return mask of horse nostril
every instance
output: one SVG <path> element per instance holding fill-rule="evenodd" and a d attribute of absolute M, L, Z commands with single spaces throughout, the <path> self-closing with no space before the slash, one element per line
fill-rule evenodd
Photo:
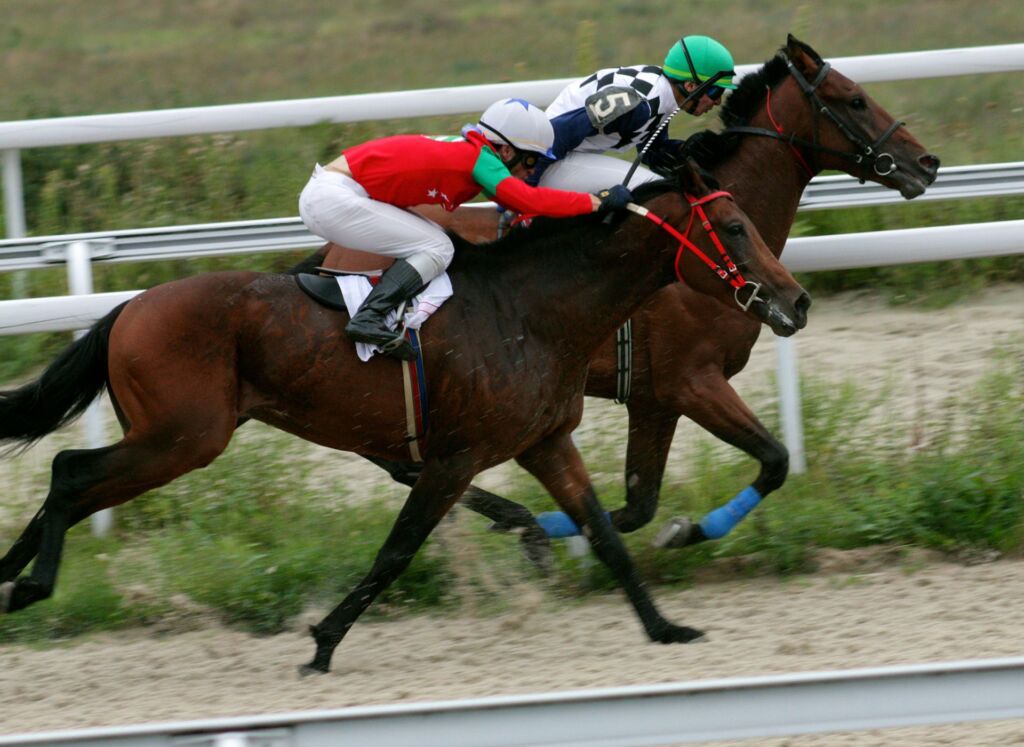
<path fill-rule="evenodd" d="M 925 154 L 924 156 L 920 157 L 918 161 L 920 165 L 932 174 L 936 174 L 940 165 L 940 159 L 936 156 L 932 154 Z"/>
<path fill-rule="evenodd" d="M 807 321 L 807 314 L 812 302 L 808 293 L 805 290 L 796 301 L 794 305 L 797 316 L 797 322 L 802 329 L 805 326 Z"/>

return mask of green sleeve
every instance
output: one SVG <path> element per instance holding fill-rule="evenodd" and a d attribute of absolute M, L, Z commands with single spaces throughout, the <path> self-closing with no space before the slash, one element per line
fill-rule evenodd
<path fill-rule="evenodd" d="M 504 179 L 511 178 L 511 174 L 496 154 L 488 148 L 482 148 L 472 171 L 472 177 L 483 189 L 488 196 L 494 198 L 497 193 L 497 186 Z"/>

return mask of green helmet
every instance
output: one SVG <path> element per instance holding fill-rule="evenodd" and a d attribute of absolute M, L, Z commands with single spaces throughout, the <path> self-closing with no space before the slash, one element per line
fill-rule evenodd
<path fill-rule="evenodd" d="M 700 35 L 693 35 L 685 37 L 673 45 L 666 56 L 662 69 L 668 77 L 678 80 L 700 83 L 721 72 L 725 74 L 714 84 L 727 89 L 735 89 L 737 85 L 733 84 L 734 68 L 733 57 L 726 47 L 711 37 Z"/>

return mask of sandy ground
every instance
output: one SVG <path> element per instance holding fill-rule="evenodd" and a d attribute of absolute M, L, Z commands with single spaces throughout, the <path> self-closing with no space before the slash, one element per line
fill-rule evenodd
<path fill-rule="evenodd" d="M 664 612 L 673 619 L 705 629 L 709 639 L 701 644 L 668 647 L 646 643 L 631 611 L 618 595 L 554 610 L 539 593 L 523 593 L 513 609 L 499 616 L 428 617 L 357 625 L 336 653 L 332 674 L 300 680 L 295 667 L 312 657 L 312 641 L 298 632 L 261 639 L 216 627 L 161 638 L 145 631 L 105 635 L 41 650 L 18 647 L 0 648 L 0 706 L 2 733 L 425 700 L 434 700 L 792 672 L 1021 655 L 1024 639 L 1019 592 L 1024 586 L 1024 561 L 1003 561 L 977 566 L 912 561 L 878 566 L 873 561 L 860 568 L 847 562 L 845 571 L 787 580 L 763 579 L 700 584 L 693 589 L 659 597 Z M 1024 744 L 1024 721 L 766 740 L 770 745 Z"/>
<path fill-rule="evenodd" d="M 784 581 L 772 578 L 700 583 L 691 590 L 661 596 L 660 603 L 668 617 L 706 630 L 710 640 L 700 645 L 667 647 L 647 645 L 631 612 L 619 595 L 559 608 L 533 586 L 515 590 L 510 610 L 500 615 L 475 615 L 470 609 L 451 617 L 357 624 L 340 649 L 330 676 L 300 680 L 294 668 L 312 655 L 311 641 L 299 632 L 261 639 L 209 625 L 198 631 L 164 636 L 145 630 L 93 637 L 45 647 L 0 646 L 0 735 L 28 731 L 422 700 L 431 700 L 802 671 L 1022 655 L 1024 622 L 1019 599 L 1024 583 L 1024 561 L 1006 560 L 970 567 L 918 556 L 899 559 L 871 552 L 838 556 L 825 563 L 826 572 Z M 955 400 L 991 367 L 994 354 L 1009 347 L 1019 358 L 1024 334 L 1024 287 L 994 288 L 952 308 L 937 312 L 888 308 L 872 297 L 846 296 L 817 302 L 809 328 L 796 339 L 801 372 L 833 382 L 855 376 L 862 385 L 887 387 L 896 401 L 885 408 L 906 426 L 893 437 L 908 447 L 948 421 Z M 1024 744 L 1024 721 L 746 742 L 776 745 L 967 745 Z M 4 464 L 0 477 L 10 489 L 0 510 L 0 525 L 21 524 L 38 504 L 52 452 L 76 441 L 73 429 Z M 605 402 L 590 402 L 578 440 L 583 450 L 621 448 L 624 420 L 621 410 Z M 329 486 L 344 478 L 351 494 L 402 495 L 359 461 L 331 452 L 328 469 L 314 478 Z M 764 382 L 775 366 L 775 347 L 767 336 L 756 348 L 749 368 L 736 379 L 737 388 L 757 406 L 775 396 Z M 668 479 L 681 479 L 693 468 L 686 457 L 698 437 L 691 425 L 681 425 Z M 502 467 L 481 476 L 481 483 L 495 488 L 518 476 L 514 467 Z M 302 458 L 320 461 L 326 452 L 312 448 Z"/>

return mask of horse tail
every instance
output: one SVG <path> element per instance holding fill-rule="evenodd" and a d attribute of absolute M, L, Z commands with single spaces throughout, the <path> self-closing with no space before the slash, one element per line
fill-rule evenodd
<path fill-rule="evenodd" d="M 0 392 L 0 444 L 15 449 L 27 448 L 40 439 L 77 418 L 101 392 L 108 380 L 108 347 L 109 335 L 113 325 L 125 306 L 125 301 L 93 325 L 85 335 L 63 350 L 54 362 L 49 365 L 38 379 L 17 389 Z"/>

